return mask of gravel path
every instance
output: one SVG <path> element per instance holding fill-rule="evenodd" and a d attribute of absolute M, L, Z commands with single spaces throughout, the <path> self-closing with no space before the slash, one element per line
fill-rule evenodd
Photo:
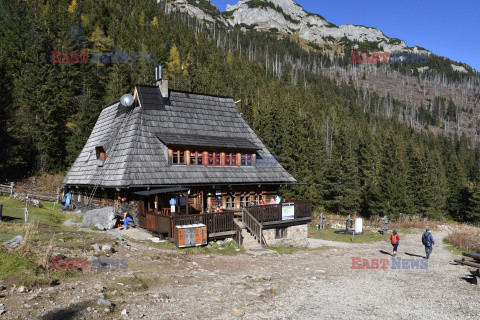
<path fill-rule="evenodd" d="M 175 302 L 149 312 L 154 318 L 164 316 L 169 318 L 234 319 L 231 309 L 233 305 L 245 312 L 244 319 L 370 319 L 374 318 L 421 319 L 480 319 L 478 305 L 480 289 L 462 279 L 467 273 L 466 268 L 450 264 L 454 256 L 446 251 L 442 239 L 447 233 L 436 233 L 437 244 L 426 269 L 391 269 L 391 245 L 386 242 L 355 244 L 327 241 L 312 241 L 313 244 L 338 247 L 322 251 L 303 252 L 273 257 L 248 258 L 244 256 L 224 257 L 200 257 L 196 259 L 191 275 L 194 280 L 183 289 L 171 290 L 168 294 L 179 298 Z M 402 236 L 397 258 L 419 260 L 424 252 L 420 234 Z M 368 269 L 352 270 L 352 256 L 368 259 L 388 259 L 388 269 Z"/>
<path fill-rule="evenodd" d="M 89 270 L 78 280 L 39 291 L 21 294 L 14 292 L 5 293 L 0 302 L 7 311 L 0 319 L 21 319 L 26 318 L 61 319 L 62 314 L 70 315 L 66 319 L 232 319 L 374 319 L 378 318 L 415 319 L 479 319 L 480 288 L 463 279 L 468 273 L 468 268 L 451 264 L 454 256 L 444 248 L 442 239 L 447 233 L 433 232 L 437 244 L 425 269 L 392 269 L 391 244 L 384 241 L 374 243 L 354 244 L 310 239 L 311 246 L 317 248 L 310 251 L 298 251 L 292 254 L 257 256 L 242 254 L 229 256 L 215 255 L 187 255 L 180 251 L 168 250 L 136 241 L 119 247 L 113 257 L 128 258 L 128 270 L 107 271 Z M 398 258 L 419 261 L 424 254 L 420 233 L 401 235 Z M 387 259 L 386 269 L 352 269 L 352 257 L 363 259 Z M 116 305 L 113 312 L 96 304 L 98 297 L 103 299 L 104 295 Z M 128 281 L 134 277 L 146 279 L 148 290 L 138 290 L 133 282 Z M 125 308 L 127 315 L 120 314 Z"/>

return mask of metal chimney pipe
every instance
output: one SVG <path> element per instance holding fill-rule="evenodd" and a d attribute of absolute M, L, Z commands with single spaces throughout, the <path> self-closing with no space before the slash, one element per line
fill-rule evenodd
<path fill-rule="evenodd" d="M 159 66 L 155 68 L 156 72 L 156 77 L 155 84 L 160 90 L 160 92 L 163 98 L 168 98 L 169 94 L 168 89 L 168 79 L 164 79 L 163 76 L 163 69 L 162 65 L 159 65 Z"/>

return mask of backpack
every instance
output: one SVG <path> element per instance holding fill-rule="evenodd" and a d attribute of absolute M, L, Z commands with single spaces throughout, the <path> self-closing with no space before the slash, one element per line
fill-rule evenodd
<path fill-rule="evenodd" d="M 429 237 L 430 233 L 425 232 L 422 237 L 422 242 L 424 246 L 427 246 L 429 243 Z"/>
<path fill-rule="evenodd" d="M 398 243 L 398 239 L 396 234 L 394 235 L 392 235 L 391 238 L 391 243 L 394 245 Z"/>

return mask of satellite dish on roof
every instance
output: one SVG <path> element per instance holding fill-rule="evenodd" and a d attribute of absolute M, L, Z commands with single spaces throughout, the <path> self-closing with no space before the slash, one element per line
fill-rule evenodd
<path fill-rule="evenodd" d="M 134 99 L 132 95 L 130 94 L 126 94 L 122 96 L 120 100 L 121 105 L 127 107 L 132 106 Z"/>

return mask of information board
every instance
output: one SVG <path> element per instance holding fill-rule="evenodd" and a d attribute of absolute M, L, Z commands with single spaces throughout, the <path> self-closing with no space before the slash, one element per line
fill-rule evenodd
<path fill-rule="evenodd" d="M 282 207 L 282 220 L 287 220 L 294 219 L 294 204 L 284 204 Z"/>

